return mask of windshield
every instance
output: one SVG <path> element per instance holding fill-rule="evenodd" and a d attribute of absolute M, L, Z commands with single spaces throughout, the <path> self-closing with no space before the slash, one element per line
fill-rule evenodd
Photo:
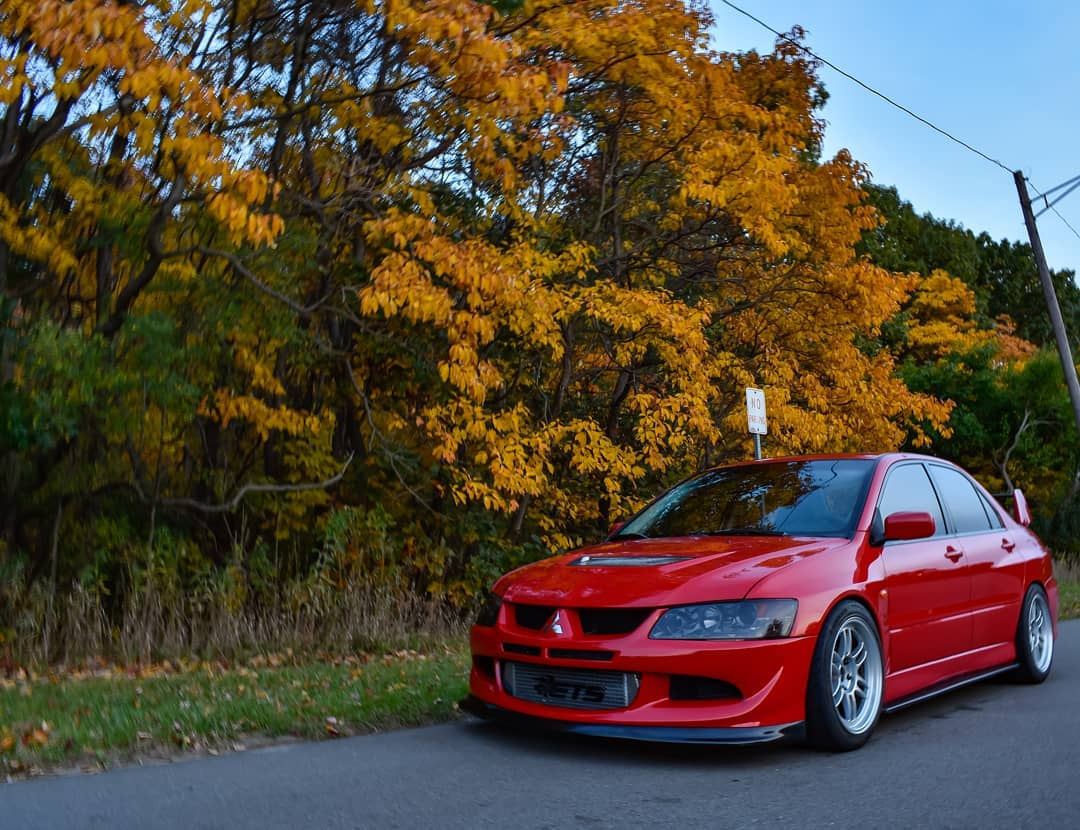
<path fill-rule="evenodd" d="M 612 538 L 654 538 L 700 535 L 769 535 L 835 537 L 851 537 L 863 506 L 874 464 L 871 459 L 843 459 L 776 462 L 711 470 L 681 483 L 666 493 L 625 524 Z"/>

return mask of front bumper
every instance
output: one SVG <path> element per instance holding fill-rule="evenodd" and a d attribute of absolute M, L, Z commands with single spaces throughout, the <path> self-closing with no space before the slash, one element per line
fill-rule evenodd
<path fill-rule="evenodd" d="M 795 730 L 805 719 L 806 686 L 815 643 L 813 636 L 751 641 L 664 641 L 648 639 L 649 625 L 642 625 L 635 633 L 615 636 L 556 636 L 500 622 L 498 626 L 474 626 L 470 637 L 474 664 L 470 676 L 470 696 L 462 708 L 481 717 L 524 723 L 529 722 L 564 731 L 656 741 L 747 743 L 775 740 Z M 635 673 L 641 681 L 630 705 L 616 709 L 582 709 L 514 697 L 503 687 L 503 665 L 508 662 L 557 668 Z M 738 695 L 716 699 L 672 699 L 673 677 L 711 678 L 734 686 Z M 560 656 L 577 650 L 605 652 L 604 661 L 570 659 Z"/>

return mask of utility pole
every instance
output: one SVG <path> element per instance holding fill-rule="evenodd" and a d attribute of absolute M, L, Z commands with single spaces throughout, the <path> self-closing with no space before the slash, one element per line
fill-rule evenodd
<path fill-rule="evenodd" d="M 1026 181 L 1021 171 L 1014 171 L 1014 177 L 1031 245 L 1035 258 L 1041 283 L 1068 389 L 1078 430 L 1080 430 L 1080 387 L 1070 344 L 1068 339 L 1059 305 L 1046 261 L 1027 189 Z"/>

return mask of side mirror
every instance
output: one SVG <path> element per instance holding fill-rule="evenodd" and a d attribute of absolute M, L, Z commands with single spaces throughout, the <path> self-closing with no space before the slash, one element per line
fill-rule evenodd
<path fill-rule="evenodd" d="M 611 525 L 608 536 L 612 536 L 618 532 L 626 523 L 626 520 L 616 522 Z"/>
<path fill-rule="evenodd" d="M 912 540 L 926 538 L 934 535 L 936 528 L 933 517 L 927 512 L 902 511 L 891 514 L 884 519 L 884 541 L 895 541 Z"/>
<path fill-rule="evenodd" d="M 1013 490 L 1014 514 L 1016 521 L 1023 526 L 1028 527 L 1031 522 L 1031 516 L 1026 498 L 1021 489 L 1018 488 Z"/>

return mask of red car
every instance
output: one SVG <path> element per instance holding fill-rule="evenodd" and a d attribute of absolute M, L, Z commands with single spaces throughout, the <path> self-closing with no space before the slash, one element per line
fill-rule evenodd
<path fill-rule="evenodd" d="M 604 542 L 528 565 L 500 578 L 471 633 L 472 666 L 466 710 L 484 717 L 540 724 L 587 734 L 665 741 L 752 743 L 796 735 L 819 747 L 846 750 L 865 744 L 882 713 L 1005 671 L 1034 684 L 1047 678 L 1053 657 L 1058 597 L 1050 557 L 1033 532 L 1022 492 L 1014 492 L 1015 516 L 1009 515 L 984 488 L 951 462 L 913 454 L 782 458 L 710 469 L 676 485 L 619 527 Z"/>

